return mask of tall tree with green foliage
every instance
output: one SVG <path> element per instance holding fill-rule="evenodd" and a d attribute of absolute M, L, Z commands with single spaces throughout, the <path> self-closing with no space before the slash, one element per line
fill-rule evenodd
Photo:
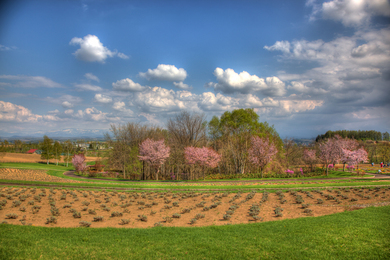
<path fill-rule="evenodd" d="M 53 158 L 54 158 L 53 150 L 53 146 L 52 144 L 53 140 L 48 137 L 49 136 L 44 135 L 44 139 L 42 143 L 40 143 L 40 148 L 42 151 L 41 155 L 41 159 L 43 159 L 47 160 L 47 164 L 49 164 L 49 160 Z"/>
<path fill-rule="evenodd" d="M 62 147 L 60 143 L 57 141 L 55 141 L 53 148 L 53 155 L 55 160 L 56 158 L 56 163 L 58 166 L 58 160 L 61 160 Z"/>
<path fill-rule="evenodd" d="M 66 161 L 66 166 L 67 168 L 69 163 L 72 159 L 72 155 L 74 150 L 74 147 L 71 141 L 70 140 L 66 140 L 68 141 L 65 141 L 62 148 L 65 153 L 64 158 L 65 163 Z"/>
<path fill-rule="evenodd" d="M 216 117 L 211 118 L 213 119 L 208 123 L 209 135 L 212 141 L 218 143 L 224 154 L 223 156 L 228 157 L 233 161 L 235 173 L 244 173 L 248 162 L 248 151 L 251 142 L 250 140 L 251 136 L 257 136 L 262 137 L 269 136 L 269 140 L 275 145 L 278 151 L 283 151 L 283 143 L 273 126 L 269 126 L 267 122 L 259 122 L 259 117 L 254 110 L 255 109 L 239 109 L 231 111 L 226 111 L 220 118 Z"/>

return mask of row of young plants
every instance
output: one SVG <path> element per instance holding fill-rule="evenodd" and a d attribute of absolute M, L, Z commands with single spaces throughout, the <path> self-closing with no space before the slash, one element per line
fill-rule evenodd
<path fill-rule="evenodd" d="M 223 198 L 229 197 L 229 193 L 181 193 L 177 194 L 168 192 L 160 193 L 151 192 L 149 193 L 119 193 L 115 191 L 111 192 L 76 191 L 68 190 L 50 189 L 47 195 L 47 189 L 24 189 L 4 188 L 1 190 L 0 197 L 5 198 L 0 201 L 0 211 L 7 205 L 7 201 L 12 201 L 11 208 L 18 208 L 24 214 L 27 210 L 26 206 L 31 206 L 31 214 L 35 215 L 39 213 L 42 206 L 42 199 L 46 197 L 50 207 L 51 216 L 47 218 L 46 224 L 56 224 L 58 215 L 70 213 L 76 219 L 81 219 L 81 212 L 86 212 L 90 215 L 93 215 L 93 222 L 99 222 L 104 221 L 104 216 L 97 215 L 96 209 L 87 207 L 92 203 L 99 205 L 100 210 L 110 213 L 110 218 L 123 217 L 125 213 L 130 213 L 128 208 L 136 203 L 137 210 L 141 211 L 150 210 L 150 217 L 158 212 L 155 208 L 159 203 L 155 199 L 162 199 L 164 204 L 160 211 L 161 212 L 175 208 L 179 209 L 180 201 L 188 199 L 195 200 L 198 196 L 202 201 L 190 207 L 181 208 L 179 212 L 168 215 L 161 221 L 156 222 L 153 226 L 161 226 L 189 213 L 199 207 L 205 213 L 198 213 L 190 220 L 189 224 L 194 224 L 205 216 L 209 210 L 219 207 L 222 203 Z M 380 197 L 382 200 L 388 198 L 388 192 L 390 188 L 383 188 L 377 187 L 373 189 L 363 189 L 355 188 L 335 189 L 320 190 L 311 191 L 321 196 L 316 200 L 315 204 L 323 204 L 325 200 L 339 204 L 343 201 L 349 201 L 354 202 L 358 201 L 357 196 L 361 198 L 363 202 L 370 199 Z M 303 195 L 311 199 L 315 199 L 309 190 L 299 190 L 297 191 L 278 191 L 274 194 L 278 197 L 280 204 L 286 204 L 285 195 L 288 193 L 294 198 L 290 203 L 301 205 L 304 213 L 308 214 L 312 214 L 312 210 L 308 207 L 313 204 L 305 203 Z M 228 200 L 229 205 L 228 209 L 222 219 L 228 221 L 235 214 L 236 210 L 244 204 L 253 200 L 256 194 L 256 190 L 246 194 L 238 192 Z M 248 212 L 253 221 L 261 221 L 264 219 L 259 216 L 261 206 L 269 200 L 270 192 L 263 192 L 260 200 L 254 201 Z M 283 217 L 283 207 L 277 206 L 274 210 L 275 217 Z M 140 213 L 137 218 L 138 221 L 147 222 L 148 218 L 147 213 Z M 71 205 L 81 200 L 82 208 L 80 213 Z M 19 214 L 13 213 L 6 214 L 7 219 L 17 219 Z M 119 224 L 125 225 L 130 223 L 130 218 L 121 218 Z M 19 221 L 24 225 L 28 225 L 25 214 Z M 80 226 L 89 226 L 92 224 L 87 221 L 80 221 Z M 122 211 L 112 211 L 110 207 L 120 207 Z M 61 201 L 65 202 L 60 209 L 58 205 Z M 356 195 L 350 199 L 348 195 L 350 193 Z M 212 204 L 206 207 L 205 203 L 211 203 Z M 212 198 L 206 202 L 206 198 Z M 2 223 L 7 223 L 6 219 Z M 118 200 L 114 200 L 115 196 Z M 26 205 L 22 205 L 23 201 Z M 71 199 L 74 201 L 67 201 Z"/>

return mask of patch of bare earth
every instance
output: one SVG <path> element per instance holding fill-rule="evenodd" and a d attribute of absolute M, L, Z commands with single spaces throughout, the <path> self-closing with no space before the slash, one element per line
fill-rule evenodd
<path fill-rule="evenodd" d="M 95 191 L 85 191 L 66 189 L 0 188 L 0 190 L 0 205 L 4 204 L 0 212 L 0 223 L 4 221 L 10 224 L 55 227 L 80 227 L 80 221 L 86 221 L 91 223 L 91 227 L 97 228 L 104 227 L 143 228 L 153 227 L 158 223 L 165 226 L 205 226 L 230 224 L 251 223 L 262 221 L 272 221 L 312 216 L 321 216 L 369 206 L 381 206 L 390 204 L 390 188 L 364 189 L 344 189 L 294 192 L 264 193 L 223 193 L 219 192 L 211 193 L 166 193 L 148 192 L 142 193 Z M 55 223 L 47 223 L 47 219 L 55 216 Z M 12 219 L 9 214 L 18 214 L 17 219 Z M 258 212 L 253 214 L 253 210 L 257 205 Z M 226 215 L 232 216 L 226 220 Z M 250 210 L 252 206 L 252 214 Z"/>
<path fill-rule="evenodd" d="M 5 153 L 5 154 L 1 159 L 0 157 L 0 162 L 13 162 L 18 163 L 16 162 L 25 163 L 32 163 L 47 162 L 46 160 L 42 159 L 41 160 L 41 155 L 37 154 L 33 154 L 13 153 Z M 91 161 L 95 161 L 99 158 L 95 157 L 86 157 L 87 162 Z M 49 160 L 50 163 L 56 163 L 56 160 L 52 159 L 53 160 Z M 64 162 L 62 156 L 62 159 L 58 162 Z"/>
<path fill-rule="evenodd" d="M 38 170 L 22 169 L 4 168 L 0 168 L 0 179 L 7 180 L 13 180 L 34 181 L 52 182 L 67 183 L 87 183 L 85 182 L 79 181 L 61 178 L 59 177 L 48 175 L 45 170 Z"/>

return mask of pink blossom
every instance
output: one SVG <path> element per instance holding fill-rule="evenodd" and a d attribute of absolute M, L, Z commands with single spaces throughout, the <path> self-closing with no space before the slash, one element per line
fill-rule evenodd
<path fill-rule="evenodd" d="M 164 139 L 163 139 L 159 141 L 154 141 L 148 138 L 143 142 L 140 145 L 139 150 L 140 156 L 138 156 L 140 161 L 145 161 L 150 164 L 154 167 L 158 168 L 160 165 L 164 164 L 165 160 L 169 157 L 170 153 L 170 147 L 166 146 L 164 143 Z"/>
<path fill-rule="evenodd" d="M 211 148 L 205 147 L 199 148 L 190 146 L 185 148 L 184 153 L 187 164 L 198 164 L 202 166 L 206 166 L 212 168 L 216 168 L 221 158 L 221 156 L 215 151 Z"/>
<path fill-rule="evenodd" d="M 257 136 L 252 136 L 251 139 L 252 147 L 248 150 L 249 155 L 249 159 L 252 164 L 257 165 L 257 166 L 262 168 L 268 163 L 272 161 L 274 155 L 276 155 L 278 151 L 274 144 L 269 142 L 269 140 L 265 138 L 261 138 Z"/>
<path fill-rule="evenodd" d="M 85 155 L 83 154 L 75 154 L 72 159 L 72 164 L 74 165 L 76 172 L 80 172 L 84 171 L 87 167 L 85 161 Z"/>

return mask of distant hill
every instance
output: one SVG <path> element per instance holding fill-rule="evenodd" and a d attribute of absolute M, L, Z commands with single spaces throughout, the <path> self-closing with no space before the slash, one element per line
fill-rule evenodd
<path fill-rule="evenodd" d="M 388 132 L 383 133 L 373 130 L 364 131 L 360 130 L 356 131 L 357 130 L 338 130 L 336 131 L 328 131 L 324 134 L 322 135 L 318 135 L 315 140 L 317 142 L 331 138 L 337 135 L 341 136 L 343 138 L 348 138 L 358 140 L 362 140 L 362 141 L 366 140 L 381 141 L 381 140 L 390 141 L 390 136 Z"/>

